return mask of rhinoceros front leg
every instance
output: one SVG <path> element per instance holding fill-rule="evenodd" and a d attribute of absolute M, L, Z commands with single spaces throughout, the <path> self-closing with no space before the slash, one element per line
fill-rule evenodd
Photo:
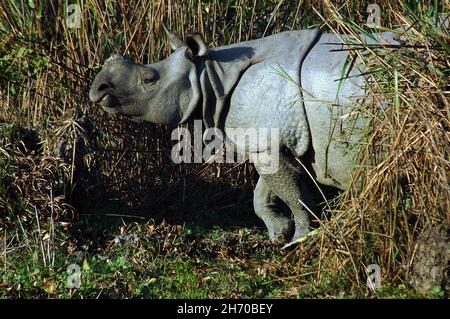
<path fill-rule="evenodd" d="M 263 178 L 259 178 L 259 179 L 254 192 L 254 206 L 255 212 L 259 218 L 261 218 L 267 227 L 269 234 L 269 238 L 273 241 L 286 241 L 290 239 L 294 231 L 294 221 L 282 215 L 277 209 L 280 203 L 280 199 L 270 190 Z"/>
<path fill-rule="evenodd" d="M 310 223 L 309 214 L 303 206 L 302 203 L 306 204 L 309 208 L 313 208 L 313 201 L 311 196 L 305 185 L 301 180 L 304 176 L 293 166 L 289 162 L 285 155 L 280 152 L 278 170 L 270 173 L 264 173 L 264 169 L 260 166 L 262 164 L 255 160 L 255 166 L 260 175 L 260 179 L 268 190 L 272 196 L 280 198 L 283 202 L 287 204 L 293 215 L 295 230 L 292 241 L 297 239 L 309 233 L 310 229 Z"/>

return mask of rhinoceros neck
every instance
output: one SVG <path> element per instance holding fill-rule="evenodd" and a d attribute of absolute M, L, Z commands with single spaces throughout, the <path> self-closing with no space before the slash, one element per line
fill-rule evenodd
<path fill-rule="evenodd" d="M 190 68 L 189 73 L 189 79 L 191 86 L 190 98 L 188 103 L 184 105 L 180 105 L 181 113 L 181 120 L 179 124 L 185 123 L 189 119 L 191 118 L 195 110 L 200 104 L 202 100 L 202 92 L 199 79 L 199 75 L 201 66 L 196 64 Z"/>
<path fill-rule="evenodd" d="M 230 98 L 234 89 L 239 82 L 240 78 L 249 67 L 255 62 L 251 60 L 251 55 L 243 55 L 230 59 L 226 54 L 220 55 L 212 56 L 204 61 L 204 68 L 200 78 L 200 82 L 203 96 L 202 113 L 203 118 L 206 128 L 210 128 L 215 127 L 224 130 L 225 117 L 228 111 Z"/>

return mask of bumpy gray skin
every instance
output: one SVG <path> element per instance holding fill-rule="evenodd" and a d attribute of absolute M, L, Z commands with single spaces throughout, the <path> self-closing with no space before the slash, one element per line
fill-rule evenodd
<path fill-rule="evenodd" d="M 310 230 L 310 217 L 303 204 L 312 208 L 314 204 L 305 183 L 310 176 L 293 164 L 292 158 L 298 158 L 319 183 L 344 189 L 350 184 L 353 153 L 348 151 L 347 144 L 359 138 L 356 131 L 365 128 L 365 121 L 362 117 L 355 120 L 354 103 L 365 96 L 364 78 L 360 76 L 359 63 L 346 63 L 348 51 L 338 51 L 345 48 L 340 37 L 315 30 L 290 31 L 260 39 L 217 48 L 208 48 L 199 34 L 189 34 L 184 41 L 165 28 L 174 52 L 168 58 L 155 64 L 138 65 L 121 56 L 114 56 L 107 60 L 93 82 L 89 95 L 92 101 L 98 103 L 108 112 L 132 116 L 136 119 L 167 125 L 177 125 L 191 119 L 196 108 L 202 108 L 203 120 L 207 128 L 214 127 L 228 131 L 233 128 L 279 128 L 280 161 L 278 172 L 267 174 L 263 168 L 265 164 L 255 160 L 255 166 L 260 175 L 254 194 L 254 206 L 256 214 L 264 221 L 272 240 L 294 240 L 307 234 Z M 269 146 L 263 148 L 246 141 L 233 140 L 233 136 L 228 136 L 229 141 L 236 144 L 237 149 L 254 159 L 257 154 L 272 154 Z M 377 39 L 363 40 L 369 42 L 392 42 L 393 34 L 380 34 Z M 282 215 L 279 208 L 282 200 L 291 210 L 293 219 Z M 351 140 L 342 141 L 343 131 L 354 131 Z"/>

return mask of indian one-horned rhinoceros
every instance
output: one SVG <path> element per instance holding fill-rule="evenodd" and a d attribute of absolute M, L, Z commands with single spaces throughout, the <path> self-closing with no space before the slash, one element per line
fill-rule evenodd
<path fill-rule="evenodd" d="M 199 33 L 188 34 L 184 41 L 164 27 L 174 52 L 166 59 L 154 64 L 139 65 L 122 56 L 111 56 L 96 76 L 89 93 L 91 101 L 98 103 L 108 112 L 132 116 L 141 120 L 168 125 L 176 125 L 191 119 L 196 109 L 201 108 L 202 120 L 206 126 L 227 130 L 235 128 L 279 128 L 279 169 L 275 172 L 265 173 L 260 162 L 255 159 L 255 166 L 260 176 L 254 192 L 254 208 L 257 215 L 265 222 L 272 240 L 294 240 L 310 232 L 310 218 L 307 207 L 311 207 L 311 196 L 305 182 L 312 176 L 321 184 L 345 189 L 351 181 L 352 154 L 346 146 L 350 140 L 342 140 L 342 132 L 360 129 L 364 126 L 364 121 L 350 121 L 354 114 L 356 100 L 365 98 L 365 81 L 358 63 L 352 62 L 339 36 L 314 30 L 289 31 L 259 39 L 216 48 L 209 48 Z M 244 145 L 237 145 L 237 149 L 243 149 L 250 153 L 269 153 L 274 151 L 269 148 L 252 150 Z M 280 201 L 284 202 L 291 210 L 293 219 L 283 215 L 280 210 Z M 393 34 L 376 35 L 383 41 L 388 38 L 392 41 Z M 292 163 L 292 158 L 302 161 L 302 169 Z M 362 41 L 375 42 L 379 41 L 372 39 Z"/>

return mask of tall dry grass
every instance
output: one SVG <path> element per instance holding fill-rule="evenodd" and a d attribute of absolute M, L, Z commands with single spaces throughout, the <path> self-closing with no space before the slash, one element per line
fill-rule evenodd
<path fill-rule="evenodd" d="M 389 6 L 390 28 L 400 39 L 400 45 L 370 47 L 356 41 L 348 41 L 351 54 L 361 59 L 366 66 L 369 82 L 368 96 L 372 97 L 372 104 L 356 110 L 369 118 L 371 123 L 365 140 L 360 146 L 352 187 L 341 195 L 329 211 L 333 217 L 310 242 L 304 244 L 297 252 L 305 258 L 299 264 L 307 264 L 311 255 L 319 256 L 319 262 L 312 266 L 316 282 L 320 282 L 324 273 L 344 273 L 346 278 L 354 278 L 354 287 L 364 286 L 367 275 L 367 265 L 376 264 L 381 268 L 382 281 L 389 283 L 410 282 L 411 269 L 416 252 L 418 235 L 434 226 L 449 227 L 450 216 L 449 169 L 450 122 L 449 117 L 449 28 L 436 23 L 431 7 L 424 6 L 415 10 L 404 6 L 401 12 Z M 356 37 L 367 31 L 342 13 L 341 9 L 331 1 L 324 1 L 326 15 L 321 17 L 333 31 Z"/>

